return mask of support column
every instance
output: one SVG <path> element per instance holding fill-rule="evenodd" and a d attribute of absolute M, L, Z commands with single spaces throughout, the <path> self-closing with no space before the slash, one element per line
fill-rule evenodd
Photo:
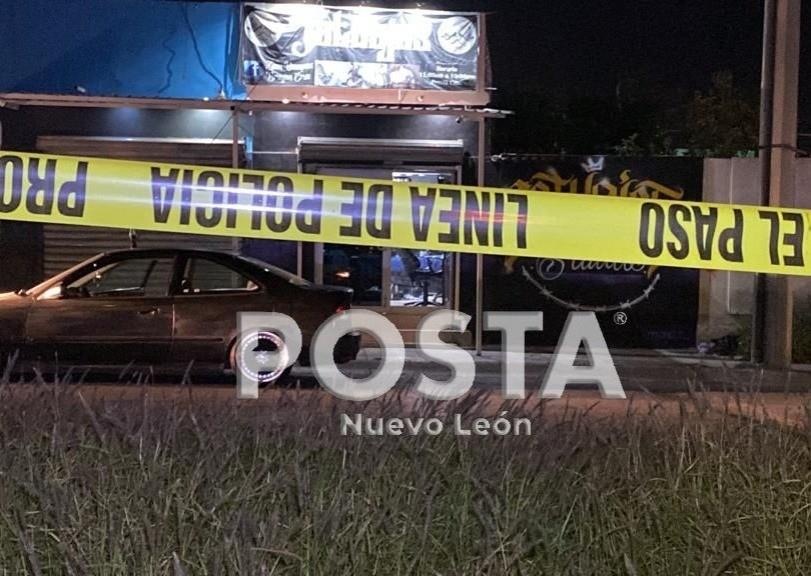
<path fill-rule="evenodd" d="M 240 111 L 236 105 L 232 107 L 232 119 L 231 117 L 232 129 L 231 156 L 231 164 L 232 168 L 239 168 L 239 148 L 240 126 L 239 122 L 240 120 Z"/>
<path fill-rule="evenodd" d="M 476 253 L 475 292 L 475 308 L 476 312 L 475 323 L 475 349 L 477 356 L 482 354 L 483 299 L 484 284 L 483 279 L 483 257 L 481 253 Z M 477 184 L 480 188 L 485 186 L 485 171 L 486 141 L 486 119 L 482 116 L 478 121 L 478 133 Z"/>
<path fill-rule="evenodd" d="M 232 127 L 231 158 L 231 166 L 235 169 L 239 168 L 239 159 L 240 121 L 240 111 L 236 105 L 232 107 L 232 115 L 231 119 Z M 231 242 L 233 252 L 241 252 L 241 239 L 237 237 L 233 237 Z"/>
<path fill-rule="evenodd" d="M 769 205 L 790 207 L 795 206 L 795 182 L 800 26 L 801 0 L 775 0 L 774 86 L 772 111 L 771 150 L 769 182 Z M 790 367 L 792 356 L 792 335 L 793 301 L 792 278 L 788 276 L 766 275 L 765 280 L 765 298 L 763 304 L 763 360 L 767 367 L 782 369 Z"/>

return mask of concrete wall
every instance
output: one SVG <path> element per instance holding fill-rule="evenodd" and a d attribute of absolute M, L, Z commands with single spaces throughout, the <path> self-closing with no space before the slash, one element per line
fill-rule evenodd
<path fill-rule="evenodd" d="M 701 271 L 699 321 L 697 333 L 699 341 L 736 333 L 748 327 L 754 300 L 754 275 L 721 271 Z M 704 165 L 703 201 L 708 202 L 746 204 L 758 204 L 760 200 L 760 167 L 758 158 L 735 158 L 731 159 L 706 159 Z M 811 158 L 797 159 L 795 178 L 797 208 L 811 208 Z M 811 297 L 811 279 L 794 278 L 795 301 Z"/>

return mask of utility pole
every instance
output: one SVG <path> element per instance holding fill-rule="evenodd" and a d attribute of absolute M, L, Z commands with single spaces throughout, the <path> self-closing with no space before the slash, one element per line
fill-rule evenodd
<path fill-rule="evenodd" d="M 766 0 L 764 7 L 763 71 L 761 93 L 760 153 L 761 160 L 762 205 L 795 206 L 795 180 L 801 0 Z M 752 359 L 772 368 L 785 369 L 791 365 L 792 345 L 793 293 L 791 276 L 761 275 L 756 276 L 756 299 L 753 317 Z"/>

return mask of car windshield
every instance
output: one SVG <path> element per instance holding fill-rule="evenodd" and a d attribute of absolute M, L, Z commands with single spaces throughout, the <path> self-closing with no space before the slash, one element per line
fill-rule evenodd
<path fill-rule="evenodd" d="M 256 258 L 244 256 L 239 256 L 240 259 L 249 262 L 254 265 L 258 266 L 267 271 L 283 279 L 291 284 L 298 286 L 308 286 L 312 283 L 301 277 Z"/>
<path fill-rule="evenodd" d="M 39 294 L 52 285 L 56 285 L 67 276 L 87 265 L 102 258 L 104 254 L 100 254 L 90 259 L 82 262 L 56 275 L 51 277 L 36 285 L 30 288 L 18 291 L 18 293 L 26 296 Z"/>

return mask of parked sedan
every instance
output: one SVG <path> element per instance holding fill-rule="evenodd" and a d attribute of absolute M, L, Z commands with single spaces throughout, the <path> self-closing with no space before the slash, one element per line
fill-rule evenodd
<path fill-rule="evenodd" d="M 100 254 L 28 290 L 0 295 L 0 350 L 4 358 L 18 349 L 22 361 L 57 362 L 62 366 L 81 365 L 147 365 L 183 368 L 193 362 L 195 367 L 229 369 L 234 367 L 238 312 L 281 312 L 297 320 L 303 336 L 302 360 L 307 357 L 309 343 L 317 328 L 334 313 L 350 308 L 352 289 L 315 285 L 299 277 L 258 260 L 213 251 L 166 249 L 134 249 Z M 358 352 L 359 336 L 349 335 L 340 340 L 335 350 L 336 362 L 353 360 Z"/>

